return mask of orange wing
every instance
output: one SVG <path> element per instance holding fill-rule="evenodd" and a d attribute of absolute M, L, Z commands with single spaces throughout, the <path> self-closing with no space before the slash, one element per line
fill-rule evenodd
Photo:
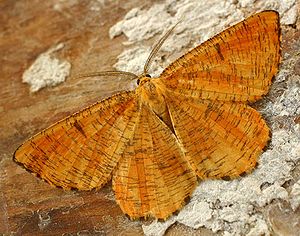
<path fill-rule="evenodd" d="M 230 101 L 256 101 L 263 95 L 267 93 L 272 79 L 277 72 L 280 59 L 280 39 L 279 16 L 277 12 L 273 11 L 265 11 L 254 15 L 222 32 L 192 50 L 174 62 L 163 71 L 157 82 L 173 93 L 182 96 L 213 100 Z"/>
<path fill-rule="evenodd" d="M 51 184 L 62 187 L 65 189 L 76 188 L 81 190 L 85 190 L 95 188 L 99 188 L 111 179 L 112 172 L 118 162 L 128 140 L 132 136 L 134 124 L 136 122 L 138 111 L 134 92 L 128 92 L 116 95 L 89 107 L 57 123 L 28 140 L 17 149 L 14 155 L 14 160 L 22 165 L 27 169 L 37 175 Z"/>
<path fill-rule="evenodd" d="M 119 163 L 113 178 L 113 188 L 115 192 L 116 199 L 122 210 L 132 218 L 152 216 L 162 219 L 165 219 L 175 211 L 181 208 L 186 197 L 190 196 L 196 185 L 196 176 L 184 155 L 175 136 L 153 111 L 149 109 L 146 105 L 142 104 L 140 110 L 139 117 L 135 126 L 134 134 Z"/>
<path fill-rule="evenodd" d="M 176 135 L 183 146 L 185 151 L 186 157 L 197 174 L 201 179 L 210 178 L 235 178 L 253 169 L 256 165 L 258 157 L 269 140 L 269 129 L 265 122 L 257 111 L 245 104 L 219 101 L 211 101 L 207 100 L 168 98 L 168 105 L 172 122 Z"/>

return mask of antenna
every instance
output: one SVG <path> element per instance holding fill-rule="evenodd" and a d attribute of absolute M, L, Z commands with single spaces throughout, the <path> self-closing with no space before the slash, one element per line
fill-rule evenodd
<path fill-rule="evenodd" d="M 144 69 L 144 73 L 145 75 L 148 74 L 148 70 L 150 66 L 153 61 L 154 56 L 156 55 L 158 51 L 174 29 L 182 20 L 181 18 L 173 27 L 168 30 L 165 34 L 156 44 L 152 50 L 145 64 Z"/>
<path fill-rule="evenodd" d="M 154 56 L 156 55 L 158 51 L 174 29 L 182 20 L 181 18 L 173 27 L 168 30 L 165 34 L 155 45 L 147 59 L 147 60 L 144 66 L 144 75 L 145 75 L 149 74 L 147 73 L 150 66 L 153 61 Z M 73 77 L 74 78 L 97 77 L 95 76 L 113 76 L 124 75 L 130 77 L 132 78 L 130 79 L 135 79 L 139 77 L 135 74 L 130 72 L 122 71 L 104 71 L 100 72 L 94 72 L 83 74 L 79 74 Z"/>
<path fill-rule="evenodd" d="M 114 76 L 123 75 L 131 77 L 133 79 L 137 78 L 138 76 L 133 73 L 124 71 L 103 71 L 101 72 L 94 72 L 83 74 L 79 74 L 74 77 L 75 78 L 93 77 L 100 76 Z"/>

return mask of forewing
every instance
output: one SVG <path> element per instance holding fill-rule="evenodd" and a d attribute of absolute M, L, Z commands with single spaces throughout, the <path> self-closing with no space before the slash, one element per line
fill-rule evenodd
<path fill-rule="evenodd" d="M 174 135 L 166 125 L 145 105 L 141 105 L 140 111 L 140 115 L 134 129 L 134 134 L 119 163 L 113 178 L 113 188 L 115 192 L 116 199 L 122 210 L 132 218 L 137 218 L 151 216 L 161 219 L 165 219 L 173 212 L 181 208 L 184 203 L 184 199 L 190 196 L 196 184 L 196 177 L 179 146 L 179 144 Z"/>
<path fill-rule="evenodd" d="M 185 150 L 186 157 L 197 174 L 201 179 L 212 178 L 220 178 L 231 179 L 250 171 L 256 166 L 258 157 L 269 140 L 269 129 L 259 113 L 248 105 L 241 103 L 234 103 L 219 101 L 215 101 L 191 99 L 168 98 L 168 106 L 175 133 Z"/>
<path fill-rule="evenodd" d="M 259 99 L 263 95 L 267 93 L 272 79 L 277 72 L 280 59 L 280 39 L 279 16 L 277 12 L 273 11 L 265 11 L 260 13 L 256 14 L 224 31 L 195 48 L 185 55 L 174 62 L 163 71 L 157 83 L 176 94 L 191 97 L 205 99 L 227 101 L 254 101 Z"/>
<path fill-rule="evenodd" d="M 67 189 L 74 188 L 84 190 L 100 187 L 110 180 L 112 172 L 118 162 L 127 142 L 133 133 L 133 125 L 137 117 L 137 107 L 134 92 L 126 92 L 111 97 L 87 108 L 57 123 L 33 137 L 21 145 L 16 151 L 14 155 L 14 160 L 22 165 L 27 169 L 37 175 L 51 184 Z"/>

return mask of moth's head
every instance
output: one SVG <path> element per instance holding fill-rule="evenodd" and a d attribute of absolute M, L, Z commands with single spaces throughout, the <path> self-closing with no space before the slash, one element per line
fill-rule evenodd
<path fill-rule="evenodd" d="M 139 76 L 137 80 L 137 85 L 141 86 L 147 82 L 150 81 L 151 77 L 149 74 L 143 74 Z"/>

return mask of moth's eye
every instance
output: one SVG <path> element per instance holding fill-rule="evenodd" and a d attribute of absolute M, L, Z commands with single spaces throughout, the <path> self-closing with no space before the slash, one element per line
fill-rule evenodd
<path fill-rule="evenodd" d="M 151 75 L 150 74 L 146 74 L 145 77 L 151 78 Z"/>
<path fill-rule="evenodd" d="M 141 84 L 140 83 L 140 79 L 137 80 L 137 85 Z"/>

